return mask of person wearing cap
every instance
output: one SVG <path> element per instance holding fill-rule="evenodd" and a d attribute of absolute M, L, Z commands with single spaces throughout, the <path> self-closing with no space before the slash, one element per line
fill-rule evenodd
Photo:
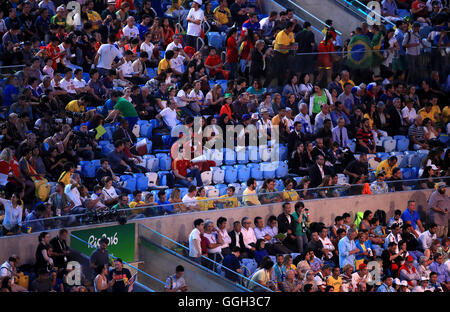
<path fill-rule="evenodd" d="M 203 10 L 201 8 L 202 4 L 202 0 L 194 0 L 192 3 L 192 7 L 187 15 L 186 20 L 188 23 L 186 34 L 187 34 L 187 45 L 192 47 L 198 50 L 197 41 L 200 36 L 202 23 L 205 19 Z"/>
<path fill-rule="evenodd" d="M 421 277 L 419 281 L 418 280 L 419 284 L 412 289 L 412 292 L 425 292 L 425 290 L 429 290 L 429 279 L 425 277 Z"/>
<path fill-rule="evenodd" d="M 257 121 L 256 125 L 258 130 L 259 136 L 266 135 L 267 135 L 267 139 L 270 140 L 271 136 L 272 123 L 270 118 L 269 117 L 269 112 L 267 109 L 263 108 L 262 110 L 261 108 L 260 115 L 261 119 Z"/>
<path fill-rule="evenodd" d="M 65 10 L 66 12 L 65 7 L 66 6 L 62 5 L 58 7 L 57 6 L 56 13 L 51 19 L 51 24 L 62 26 L 65 28 L 67 24 L 66 23 Z"/>
<path fill-rule="evenodd" d="M 417 285 L 417 281 L 420 280 L 420 277 L 414 265 L 413 266 L 413 261 L 414 261 L 412 256 L 408 256 L 406 259 L 405 264 L 402 265 L 399 269 L 399 277 L 401 281 L 405 280 L 407 281 L 409 286 L 413 287 Z"/>
<path fill-rule="evenodd" d="M 446 193 L 446 182 L 439 182 L 437 185 L 437 189 L 431 194 L 428 200 L 428 216 L 429 220 L 437 225 L 436 234 L 437 237 L 444 238 L 448 236 L 448 216 L 450 208 L 450 200 Z"/>

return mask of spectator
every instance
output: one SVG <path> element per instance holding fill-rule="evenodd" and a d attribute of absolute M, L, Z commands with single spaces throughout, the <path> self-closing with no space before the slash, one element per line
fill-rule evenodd
<path fill-rule="evenodd" d="M 187 292 L 188 288 L 185 281 L 183 277 L 184 273 L 184 268 L 181 264 L 176 267 L 175 273 L 167 278 L 165 286 L 165 291 L 168 292 Z"/>
<path fill-rule="evenodd" d="M 435 223 L 431 223 L 428 230 L 423 232 L 419 235 L 418 240 L 420 244 L 420 248 L 424 251 L 430 248 L 432 244 L 433 241 L 437 239 L 437 237 L 436 232 L 438 227 Z"/>
<path fill-rule="evenodd" d="M 202 249 L 201 246 L 201 235 L 203 235 L 204 231 L 204 223 L 202 219 L 196 219 L 194 222 L 194 228 L 190 234 L 189 237 L 189 256 L 191 259 L 199 264 L 201 264 Z"/>
<path fill-rule="evenodd" d="M 90 256 L 90 268 L 95 272 L 99 272 L 100 269 L 104 267 L 109 265 L 110 262 L 109 257 L 109 253 L 107 249 L 107 247 L 110 243 L 108 238 L 104 237 L 99 240 L 99 244 L 98 248 L 94 251 L 92 253 Z"/>
<path fill-rule="evenodd" d="M 97 273 L 98 273 L 94 280 L 94 288 L 95 292 L 108 292 L 108 291 L 110 287 L 107 278 L 108 280 L 108 266 L 106 265 L 104 266 L 99 268 Z"/>
<path fill-rule="evenodd" d="M 243 195 L 244 196 L 243 201 L 245 205 L 250 206 L 256 205 L 260 205 L 261 203 L 258 198 L 256 190 L 257 188 L 257 184 L 255 179 L 254 178 L 250 178 L 247 182 L 247 188 L 244 190 Z"/>
<path fill-rule="evenodd" d="M 334 292 L 341 292 L 342 290 L 342 286 L 343 282 L 341 277 L 340 275 L 340 271 L 339 267 L 334 267 L 332 271 L 332 275 L 328 276 L 327 280 L 327 284 L 328 286 L 332 286 L 334 290 Z"/>
<path fill-rule="evenodd" d="M 410 256 L 408 256 L 404 265 L 402 265 L 399 269 L 399 277 L 401 281 L 405 280 L 407 281 L 409 286 L 414 287 L 416 286 L 418 281 L 420 280 L 420 277 L 416 269 L 413 264 L 413 258 Z"/>
<path fill-rule="evenodd" d="M 192 8 L 187 15 L 186 20 L 188 23 L 187 34 L 188 38 L 187 41 L 187 45 L 192 47 L 198 50 L 197 39 L 200 35 L 201 31 L 201 26 L 204 19 L 204 13 L 201 8 L 202 0 L 194 0 L 192 4 Z"/>
<path fill-rule="evenodd" d="M 359 253 L 360 249 L 356 247 L 355 241 L 354 241 L 356 237 L 356 231 L 353 229 L 349 229 L 347 233 L 347 236 L 343 238 L 339 241 L 338 247 L 339 253 L 339 265 L 342 269 L 346 264 L 350 264 L 355 270 L 355 254 Z"/>
<path fill-rule="evenodd" d="M 128 269 L 123 267 L 123 262 L 120 258 L 116 258 L 114 262 L 115 266 L 109 273 L 108 278 L 110 280 L 109 285 L 113 292 L 129 292 L 130 290 L 129 288 L 133 285 L 134 281 L 130 280 L 132 276 Z"/>
<path fill-rule="evenodd" d="M 5 217 L 2 224 L 3 235 L 7 235 L 9 233 L 16 234 L 21 232 L 22 222 L 23 204 L 19 193 L 14 193 L 9 200 L 0 197 L 0 202 L 3 204 L 5 212 Z"/>
<path fill-rule="evenodd" d="M 448 234 L 448 213 L 450 206 L 450 199 L 445 194 L 446 190 L 446 186 L 445 182 L 439 182 L 437 186 L 437 190 L 433 192 L 430 196 L 428 200 L 428 214 L 431 222 L 437 224 L 437 228 L 436 233 L 437 237 L 446 238 Z M 428 229 L 431 230 L 431 225 Z M 420 235 L 419 238 L 420 241 Z"/>
<path fill-rule="evenodd" d="M 413 200 L 409 200 L 407 209 L 404 211 L 401 217 L 405 224 L 410 224 L 412 227 L 411 231 L 418 240 L 419 235 L 423 232 L 424 232 L 424 229 L 418 213 L 416 210 L 416 202 Z"/>
<path fill-rule="evenodd" d="M 252 224 L 251 220 L 247 217 L 244 217 L 241 222 L 242 224 L 242 228 L 241 230 L 243 238 L 244 246 L 243 246 L 246 250 L 247 252 L 251 254 L 251 253 L 256 251 L 256 247 L 257 239 L 254 230 L 251 226 Z"/>
<path fill-rule="evenodd" d="M 385 275 L 384 274 L 382 281 L 383 279 L 383 283 L 378 287 L 377 292 L 395 292 L 395 289 L 392 287 L 393 279 L 391 276 Z"/>
<path fill-rule="evenodd" d="M 297 248 L 299 253 L 303 253 L 304 249 L 308 242 L 308 239 L 306 234 L 307 230 L 307 224 L 309 221 L 309 209 L 305 208 L 303 202 L 297 202 L 295 205 L 295 211 L 292 216 L 296 225 L 295 228 L 295 232 L 297 243 Z"/>

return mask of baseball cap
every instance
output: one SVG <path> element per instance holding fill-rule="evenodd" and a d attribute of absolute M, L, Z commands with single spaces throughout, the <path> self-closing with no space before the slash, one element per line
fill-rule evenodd
<path fill-rule="evenodd" d="M 80 127 L 86 126 L 87 128 L 88 124 L 87 123 L 83 123 L 79 125 L 81 126 Z"/>
<path fill-rule="evenodd" d="M 408 286 L 408 282 L 406 280 L 402 280 L 404 281 L 401 281 L 400 285 L 403 286 Z"/>
<path fill-rule="evenodd" d="M 359 266 L 359 270 L 362 270 L 367 268 L 367 264 L 363 263 L 362 262 Z"/>
<path fill-rule="evenodd" d="M 427 281 L 430 280 L 426 277 L 422 276 L 420 280 L 423 281 Z"/>
<path fill-rule="evenodd" d="M 437 167 L 433 164 L 431 167 L 432 170 L 439 170 L 438 167 Z M 440 181 L 440 183 L 441 183 L 441 182 Z"/>
<path fill-rule="evenodd" d="M 351 89 L 351 93 L 354 94 L 358 91 L 361 90 L 361 87 L 357 86 L 355 86 Z"/>
<path fill-rule="evenodd" d="M 366 89 L 367 85 L 365 83 L 361 83 L 359 86 L 359 88 L 364 89 Z"/>
<path fill-rule="evenodd" d="M 395 278 L 393 281 L 394 284 L 399 285 L 401 284 L 401 282 L 399 278 Z"/>
<path fill-rule="evenodd" d="M 242 117 L 243 120 L 245 121 L 250 120 L 250 115 L 246 114 L 245 113 Z"/>
<path fill-rule="evenodd" d="M 232 97 L 232 94 L 230 93 L 226 93 L 224 96 L 225 99 Z"/>
<path fill-rule="evenodd" d="M 367 90 L 369 91 L 373 89 L 373 86 L 374 88 L 377 84 L 374 82 L 372 82 L 367 85 Z"/>
<path fill-rule="evenodd" d="M 108 0 L 107 3 L 108 4 L 114 4 L 115 5 L 116 4 L 116 0 Z"/>
<path fill-rule="evenodd" d="M 414 22 L 412 26 L 413 27 L 419 27 L 422 25 L 418 22 Z"/>
<path fill-rule="evenodd" d="M 202 3 L 202 0 L 194 0 L 192 1 L 200 5 L 201 7 Z"/>
<path fill-rule="evenodd" d="M 61 11 L 65 11 L 65 7 L 66 6 L 63 5 L 59 6 L 56 10 L 57 12 Z"/>
<path fill-rule="evenodd" d="M 412 256 L 408 256 L 406 259 L 407 262 L 413 262 L 413 260 Z"/>
<path fill-rule="evenodd" d="M 269 113 L 268 110 L 269 109 L 263 108 L 262 108 L 260 112 L 262 114 Z"/>
<path fill-rule="evenodd" d="M 287 107 L 285 108 L 287 112 L 290 111 L 291 111 L 293 110 L 289 107 Z"/>
<path fill-rule="evenodd" d="M 437 188 L 446 187 L 446 183 L 444 182 L 440 182 L 437 184 Z"/>
<path fill-rule="evenodd" d="M 385 106 L 384 102 L 383 101 L 379 101 L 377 104 L 377 107 L 381 107 L 380 108 Z"/>
<path fill-rule="evenodd" d="M 257 120 L 259 119 L 258 113 L 253 113 L 251 117 L 252 119 Z"/>

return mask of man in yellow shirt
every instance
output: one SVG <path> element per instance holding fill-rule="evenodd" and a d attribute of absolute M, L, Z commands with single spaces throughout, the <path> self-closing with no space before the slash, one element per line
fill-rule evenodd
<path fill-rule="evenodd" d="M 439 122 L 440 118 L 440 109 L 438 106 L 434 106 L 431 102 L 427 102 L 425 105 L 425 107 L 419 110 L 418 113 L 422 118 L 423 120 L 426 118 L 427 118 L 431 119 L 433 123 Z"/>
<path fill-rule="evenodd" d="M 248 206 L 261 205 L 261 204 L 258 198 L 256 190 L 257 186 L 256 180 L 254 178 L 250 178 L 247 182 L 247 188 L 244 190 L 243 195 L 243 200 L 244 204 Z"/>
<path fill-rule="evenodd" d="M 344 87 L 346 83 L 350 83 L 354 88 L 355 84 L 350 78 L 350 73 L 346 70 L 344 70 L 340 73 L 341 79 L 339 82 L 341 85 L 343 90 L 345 89 Z M 361 89 L 361 84 L 360 87 Z"/>
<path fill-rule="evenodd" d="M 196 198 L 197 201 L 200 208 L 200 211 L 204 211 L 217 209 L 217 208 L 214 201 L 212 200 L 208 200 L 207 196 L 206 195 L 206 190 L 204 187 L 200 187 L 198 190 L 198 195 Z"/>
<path fill-rule="evenodd" d="M 219 6 L 215 8 L 213 12 L 215 17 L 215 20 L 221 24 L 216 26 L 220 27 L 223 25 L 227 26 L 230 22 L 231 17 L 231 13 L 228 7 L 228 3 L 227 0 L 220 0 L 219 2 Z"/>
<path fill-rule="evenodd" d="M 234 208 L 239 206 L 239 203 L 237 199 L 234 194 L 235 192 L 235 187 L 233 186 L 229 186 L 227 190 L 227 194 L 219 197 L 220 198 L 220 202 L 223 203 L 224 208 Z"/>
<path fill-rule="evenodd" d="M 332 275 L 327 278 L 327 286 L 333 286 L 334 290 L 334 292 L 341 292 L 341 290 L 343 282 L 341 277 L 340 276 L 340 269 L 338 266 L 333 268 Z"/>
<path fill-rule="evenodd" d="M 89 22 L 92 24 L 92 30 L 98 30 L 100 26 L 102 23 L 102 19 L 99 13 L 93 10 L 94 6 L 94 1 L 90 1 L 88 4 L 87 14 Z"/>
<path fill-rule="evenodd" d="M 286 26 L 284 30 L 280 31 L 277 35 L 275 39 L 274 48 L 275 54 L 273 62 L 274 62 L 274 68 L 278 68 L 276 72 L 278 80 L 278 85 L 284 85 L 286 73 L 289 69 L 289 50 L 297 50 L 297 45 L 295 42 L 293 31 L 296 25 L 293 22 L 289 21 Z"/>
<path fill-rule="evenodd" d="M 131 216 L 134 217 L 141 215 L 145 217 L 143 213 L 144 211 L 144 209 L 135 208 L 145 204 L 142 200 L 142 192 L 137 190 L 133 192 L 133 202 L 132 200 L 129 204 L 129 208 L 133 208 L 129 211 L 131 212 Z"/>
<path fill-rule="evenodd" d="M 450 106 L 448 105 L 446 105 L 442 111 L 442 116 L 443 124 L 445 125 L 450 122 Z"/>
<path fill-rule="evenodd" d="M 68 103 L 65 108 L 66 111 L 70 111 L 76 113 L 81 113 L 85 111 L 86 98 L 83 96 L 77 100 L 73 100 Z"/>
<path fill-rule="evenodd" d="M 61 182 L 65 184 L 63 185 L 67 185 L 70 184 L 70 180 L 72 176 L 72 175 L 75 171 L 75 167 L 74 166 L 71 162 L 68 162 L 64 164 L 64 170 L 61 174 L 57 182 Z"/>
<path fill-rule="evenodd" d="M 166 70 L 172 66 L 170 61 L 173 57 L 174 55 L 174 51 L 172 50 L 170 50 L 166 52 L 164 58 L 160 61 L 158 67 L 157 72 L 158 76 L 161 72 Z"/>
<path fill-rule="evenodd" d="M 392 156 L 387 159 L 379 163 L 379 164 L 376 170 L 376 175 L 377 175 L 382 171 L 384 171 L 387 179 L 391 178 L 393 169 L 397 167 L 398 167 L 397 162 L 398 160 L 396 156 Z"/>

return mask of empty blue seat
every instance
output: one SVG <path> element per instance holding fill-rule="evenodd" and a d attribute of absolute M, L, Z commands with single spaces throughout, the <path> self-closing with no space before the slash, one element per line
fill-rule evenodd
<path fill-rule="evenodd" d="M 258 163 L 250 163 L 246 166 L 250 169 L 250 176 L 253 178 L 257 180 L 262 180 L 263 178 L 263 172 L 261 171 L 260 164 Z"/>
<path fill-rule="evenodd" d="M 349 142 L 349 147 L 352 153 L 355 153 L 356 147 L 356 142 L 353 140 Z"/>
<path fill-rule="evenodd" d="M 249 152 L 247 148 L 241 148 L 240 150 L 236 152 L 236 159 L 238 164 L 247 164 L 249 161 Z"/>
<path fill-rule="evenodd" d="M 422 160 L 423 154 L 419 153 L 416 153 L 409 155 L 408 163 L 409 167 L 420 167 Z"/>
<path fill-rule="evenodd" d="M 254 146 L 250 146 L 248 147 L 249 153 L 249 161 L 253 163 L 260 163 L 261 161 L 261 160 L 258 147 Z"/>
<path fill-rule="evenodd" d="M 136 189 L 140 191 L 146 191 L 148 188 L 148 179 L 146 175 L 142 173 L 137 173 L 133 175 L 136 179 Z"/>
<path fill-rule="evenodd" d="M 408 180 L 412 179 L 413 173 L 411 169 L 412 168 L 402 168 L 400 169 L 402 173 L 402 177 L 404 180 Z"/>
<path fill-rule="evenodd" d="M 274 179 L 276 175 L 276 165 L 273 164 L 275 163 L 268 162 L 265 162 L 261 163 L 261 170 L 263 173 L 263 177 L 264 179 L 268 179 L 269 178 Z"/>
<path fill-rule="evenodd" d="M 244 165 L 235 165 L 234 167 L 236 168 L 237 172 L 237 180 L 240 182 L 246 182 L 250 177 L 251 172 L 250 168 Z"/>
<path fill-rule="evenodd" d="M 145 137 L 148 138 L 149 136 L 149 132 L 150 132 L 152 128 L 151 129 L 151 125 L 148 121 L 144 120 L 146 121 L 139 120 L 143 122 L 144 123 L 139 124 L 140 128 L 140 133 L 139 133 L 141 137 Z"/>
<path fill-rule="evenodd" d="M 385 152 L 389 152 L 387 153 L 394 151 L 396 148 L 396 144 L 397 144 L 396 140 L 392 139 L 387 139 L 382 141 L 384 142 L 382 143 L 383 147 L 385 150 Z"/>
<path fill-rule="evenodd" d="M 188 188 L 181 187 L 180 189 L 179 187 L 180 191 L 180 197 L 181 199 L 187 194 L 188 190 Z"/>
<path fill-rule="evenodd" d="M 280 162 L 277 162 L 276 172 L 275 173 L 277 178 L 282 178 L 287 176 L 288 174 L 288 167 L 287 163 L 283 161 L 278 161 Z"/>
<path fill-rule="evenodd" d="M 388 158 L 389 158 L 389 154 L 385 152 L 379 152 L 375 155 L 382 160 L 384 160 Z"/>
<path fill-rule="evenodd" d="M 419 177 L 419 167 L 412 167 L 411 169 L 410 167 L 411 173 L 411 179 L 418 179 Z"/>
<path fill-rule="evenodd" d="M 409 139 L 405 137 L 397 139 L 397 145 L 396 150 L 400 152 L 407 151 L 409 146 Z"/>
<path fill-rule="evenodd" d="M 136 190 L 136 179 L 134 176 L 128 175 L 124 175 L 120 176 L 121 181 L 124 181 L 123 187 L 133 192 Z"/>
<path fill-rule="evenodd" d="M 170 170 L 171 168 L 171 158 L 166 154 L 162 154 L 162 153 L 156 155 L 159 160 L 159 169 L 162 170 Z"/>
<path fill-rule="evenodd" d="M 283 180 L 279 179 L 277 181 L 276 179 L 276 184 L 275 189 L 278 191 L 283 191 L 285 187 L 284 184 Z"/>
<path fill-rule="evenodd" d="M 91 161 L 95 168 L 95 172 L 96 171 L 101 167 L 101 160 L 99 159 L 95 159 Z"/>
<path fill-rule="evenodd" d="M 224 181 L 229 184 L 230 183 L 235 183 L 237 180 L 237 169 L 232 166 L 223 166 L 221 167 L 225 172 Z"/>
<path fill-rule="evenodd" d="M 170 149 L 172 145 L 172 139 L 171 135 L 163 135 L 162 138 L 163 144 L 165 149 Z"/>
<path fill-rule="evenodd" d="M 449 145 L 449 143 L 450 139 L 448 135 L 444 134 L 440 134 L 439 136 L 439 140 L 443 143 L 447 145 Z"/>
<path fill-rule="evenodd" d="M 234 150 L 226 148 L 223 149 L 224 160 L 224 164 L 227 165 L 232 165 L 236 164 L 236 153 Z"/>
<path fill-rule="evenodd" d="M 114 150 L 114 145 L 112 144 L 109 144 L 102 146 L 102 154 L 106 156 L 112 151 Z"/>

